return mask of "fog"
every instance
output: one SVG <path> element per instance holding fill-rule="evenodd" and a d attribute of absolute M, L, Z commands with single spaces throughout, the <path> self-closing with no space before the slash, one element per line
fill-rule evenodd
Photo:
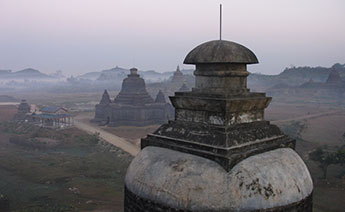
<path fill-rule="evenodd" d="M 345 15 L 344 11 L 345 2 L 341 0 L 306 0 L 302 1 L 294 0 L 267 0 L 255 1 L 247 0 L 239 1 L 189 0 L 163 1 L 143 0 L 49 0 L 0 0 L 0 69 L 18 70 L 30 67 L 46 73 L 53 73 L 58 70 L 62 70 L 67 76 L 108 69 L 117 66 L 128 68 L 135 66 L 145 70 L 154 70 L 159 72 L 174 71 L 177 64 L 182 65 L 183 60 L 187 53 L 197 45 L 206 41 L 218 39 L 219 35 L 219 3 L 223 3 L 223 39 L 230 40 L 243 44 L 252 50 L 258 57 L 261 64 L 250 66 L 250 71 L 268 74 L 278 74 L 286 67 L 291 65 L 300 66 L 330 66 L 337 62 L 344 63 L 345 53 L 345 30 L 344 25 Z M 185 65 L 181 68 L 193 68 Z"/>

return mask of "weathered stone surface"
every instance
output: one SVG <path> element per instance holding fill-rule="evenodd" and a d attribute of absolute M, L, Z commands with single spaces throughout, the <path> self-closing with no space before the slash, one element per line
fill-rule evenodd
<path fill-rule="evenodd" d="M 190 91 L 190 90 L 184 82 L 183 84 L 179 89 L 178 91 L 181 92 L 185 92 Z"/>
<path fill-rule="evenodd" d="M 165 211 L 174 212 L 193 212 L 185 209 L 178 209 L 172 208 L 168 206 L 154 202 L 148 199 L 142 198 L 135 194 L 130 191 L 125 187 L 125 205 L 124 212 L 161 212 Z M 306 198 L 298 202 L 293 203 L 288 205 L 271 208 L 267 209 L 251 210 L 251 212 L 312 212 L 312 194 Z M 229 210 L 223 211 L 211 211 L 213 212 L 229 212 Z M 238 209 L 232 212 L 238 212 Z"/>
<path fill-rule="evenodd" d="M 251 93 L 241 96 L 211 95 L 203 93 L 193 92 L 176 92 L 174 97 L 169 97 L 176 111 L 176 115 L 175 118 L 176 120 L 209 124 L 214 125 L 229 126 L 240 123 L 245 123 L 264 120 L 264 110 L 269 104 L 271 100 L 271 97 L 266 97 L 264 93 Z"/>
<path fill-rule="evenodd" d="M 10 210 L 10 202 L 8 198 L 2 194 L 0 192 L 0 211 L 3 212 L 9 212 Z"/>
<path fill-rule="evenodd" d="M 235 125 L 232 127 L 222 127 L 176 121 L 169 121 L 169 123 L 162 125 L 159 129 L 142 140 L 141 145 L 142 149 L 148 146 L 154 146 L 167 148 L 204 157 L 212 160 L 220 164 L 225 170 L 230 171 L 232 167 L 242 160 L 252 155 L 279 148 L 286 147 L 295 148 L 295 141 L 282 133 L 277 126 L 271 125 L 266 121 Z"/>
<path fill-rule="evenodd" d="M 128 169 L 125 181 L 127 189 L 141 198 L 175 209 L 182 209 L 185 211 L 253 211 L 261 209 L 268 209 L 287 205 L 301 201 L 311 195 L 313 188 L 311 178 L 306 166 L 298 155 L 291 148 L 283 148 L 252 156 L 238 163 L 230 172 L 226 172 L 223 168 L 213 161 L 196 156 L 156 147 L 147 147 L 141 151 L 133 161 Z"/>
<path fill-rule="evenodd" d="M 301 159 L 293 150 L 295 146 L 295 141 L 282 133 L 278 127 L 264 120 L 264 111 L 272 99 L 263 93 L 252 93 L 247 87 L 247 64 L 258 63 L 255 55 L 248 49 L 236 43 L 225 41 L 211 41 L 198 46 L 187 55 L 184 63 L 191 64 L 196 64 L 196 86 L 189 92 L 176 92 L 174 96 L 170 98 L 175 110 L 175 119 L 163 125 L 155 132 L 142 139 L 141 145 L 142 151 L 135 157 L 128 170 L 126 177 L 125 211 L 220 211 L 226 212 L 245 211 L 312 211 L 312 193 L 313 187 L 309 172 Z"/>
<path fill-rule="evenodd" d="M 110 126 L 119 126 L 123 125 L 134 126 L 143 126 L 155 124 L 159 124 L 166 123 L 170 116 L 171 110 L 171 106 L 167 103 L 151 103 L 153 104 L 148 104 L 141 106 L 111 104 L 110 107 L 111 114 L 110 115 L 110 122 L 107 124 Z"/>
<path fill-rule="evenodd" d="M 213 40 L 215 41 L 210 41 L 202 44 L 194 48 L 186 57 L 184 61 L 185 65 L 186 64 L 219 63 L 235 63 L 250 64 L 259 63 L 255 55 L 252 51 L 245 47 L 241 45 L 234 42 L 222 40 Z"/>

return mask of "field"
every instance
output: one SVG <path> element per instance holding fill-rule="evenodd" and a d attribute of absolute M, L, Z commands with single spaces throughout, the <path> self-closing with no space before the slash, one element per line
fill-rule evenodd
<path fill-rule="evenodd" d="M 17 111 L 17 107 L 14 105 L 0 105 L 0 122 L 2 121 L 11 120 Z"/>
<path fill-rule="evenodd" d="M 340 107 L 334 108 L 333 106 L 325 105 L 319 105 L 307 104 L 303 105 L 295 104 L 284 104 L 274 103 L 266 112 L 267 119 L 272 120 L 290 120 L 285 122 L 283 121 L 277 122 L 279 127 L 288 135 L 296 139 L 296 150 L 306 163 L 312 176 L 314 184 L 313 202 L 314 212 L 340 212 L 344 211 L 345 205 L 345 167 L 338 165 L 331 165 L 328 169 L 327 179 L 321 179 L 323 173 L 316 162 L 309 160 L 308 153 L 317 148 L 326 145 L 330 148 L 337 146 L 345 145 L 345 140 L 342 136 L 345 132 L 345 107 Z M 294 118 L 297 121 L 289 121 Z M 337 111 L 333 114 L 329 112 Z"/>
<path fill-rule="evenodd" d="M 330 146 L 345 144 L 343 136 L 345 132 L 345 112 L 336 114 L 322 117 L 309 120 L 306 127 L 303 132 L 302 138 L 303 140 L 312 141 L 321 145 L 332 145 Z"/>
<path fill-rule="evenodd" d="M 9 197 L 13 211 L 122 211 L 123 191 L 123 177 L 132 157 L 118 149 L 99 140 L 96 135 L 89 135 L 74 128 L 55 132 L 55 137 L 61 138 L 62 142 L 57 146 L 47 148 L 24 146 L 18 143 L 9 142 L 10 138 L 21 133 L 16 130 L 11 130 L 11 125 L 6 126 L 7 121 L 12 117 L 15 111 L 15 106 L 0 106 L 0 162 L 0 192 Z M 345 141 L 342 136 L 345 132 L 345 109 L 343 105 L 329 104 L 316 104 L 312 102 L 292 101 L 273 101 L 265 113 L 266 119 L 277 125 L 287 134 L 297 140 L 296 150 L 307 164 L 314 181 L 314 212 L 341 212 L 345 206 L 345 167 L 332 165 L 329 167 L 327 179 L 320 179 L 323 173 L 316 162 L 309 160 L 309 152 L 325 145 L 332 147 L 344 145 Z M 82 113 L 92 118 L 93 114 L 92 109 L 99 100 L 101 93 L 68 94 L 33 96 L 23 95 L 31 98 L 30 102 L 39 105 L 51 103 L 64 106 L 71 109 L 75 114 Z M 144 137 L 157 129 L 158 125 L 144 127 L 101 127 L 106 131 L 126 139 L 134 144 L 139 145 L 140 138 Z M 27 135 L 32 134 L 26 131 Z"/>
<path fill-rule="evenodd" d="M 100 140 L 97 135 L 89 135 L 79 130 L 74 128 L 57 131 L 36 128 L 31 126 L 9 122 L 2 122 L 0 126 L 0 193 L 8 197 L 10 201 L 11 211 L 108 211 L 122 211 L 123 205 L 123 181 L 126 170 L 132 158 L 126 153 Z M 23 142 L 11 142 L 16 135 L 22 138 L 33 138 L 44 137 L 60 141 L 55 145 L 38 145 L 29 141 L 24 139 Z"/>

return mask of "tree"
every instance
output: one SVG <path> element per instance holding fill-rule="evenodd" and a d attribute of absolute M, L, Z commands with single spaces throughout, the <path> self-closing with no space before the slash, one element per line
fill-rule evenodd
<path fill-rule="evenodd" d="M 319 163 L 319 167 L 322 169 L 323 173 L 323 179 L 326 179 L 328 166 L 332 164 L 336 164 L 345 165 L 345 145 L 344 145 L 340 147 L 336 147 L 336 150 L 334 151 L 329 151 L 326 146 L 324 149 L 323 149 L 319 147 L 315 150 L 308 154 L 310 159 Z"/>
<path fill-rule="evenodd" d="M 338 149 L 335 154 L 337 163 L 343 166 L 345 165 L 345 145 L 344 145 Z"/>
<path fill-rule="evenodd" d="M 319 147 L 320 148 L 318 148 L 309 154 L 309 157 L 310 159 L 319 163 L 319 167 L 322 169 L 323 173 L 323 179 L 326 179 L 327 175 L 327 172 L 328 166 L 335 163 L 334 154 L 330 153 Z"/>

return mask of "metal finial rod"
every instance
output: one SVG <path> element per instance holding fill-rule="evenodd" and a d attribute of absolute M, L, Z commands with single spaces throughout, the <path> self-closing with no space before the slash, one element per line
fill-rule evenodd
<path fill-rule="evenodd" d="M 222 40 L 222 4 L 220 4 L 220 40 Z"/>

